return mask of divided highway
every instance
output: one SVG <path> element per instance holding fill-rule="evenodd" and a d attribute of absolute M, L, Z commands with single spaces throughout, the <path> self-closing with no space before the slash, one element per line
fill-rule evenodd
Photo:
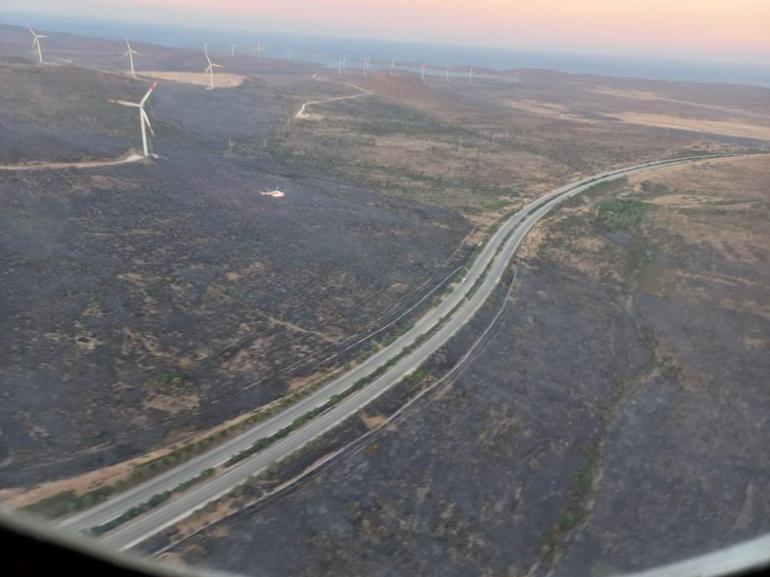
<path fill-rule="evenodd" d="M 607 172 L 581 180 L 555 190 L 535 201 L 503 222 L 477 255 L 466 276 L 440 303 L 425 314 L 407 332 L 348 372 L 285 410 L 219 446 L 88 510 L 60 521 L 61 526 L 80 531 L 104 524 L 156 495 L 172 489 L 208 469 L 220 465 L 258 440 L 267 437 L 292 424 L 296 419 L 325 404 L 332 397 L 348 390 L 360 380 L 385 367 L 381 375 L 359 390 L 265 449 L 245 459 L 178 496 L 103 535 L 101 540 L 120 549 L 131 548 L 188 516 L 207 503 L 224 495 L 238 485 L 301 448 L 355 413 L 413 372 L 432 354 L 440 348 L 475 315 L 501 280 L 514 254 L 533 226 L 561 202 L 596 185 L 647 170 L 718 157 L 718 155 L 691 157 L 655 162 Z M 416 340 L 432 331 L 432 335 L 415 347 Z"/>

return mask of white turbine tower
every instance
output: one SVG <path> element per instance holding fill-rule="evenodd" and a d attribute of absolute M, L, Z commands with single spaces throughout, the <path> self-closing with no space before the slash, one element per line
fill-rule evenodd
<path fill-rule="evenodd" d="M 446 75 L 445 77 L 447 82 L 449 82 L 450 66 L 446 65 L 445 67 L 446 71 Z"/>
<path fill-rule="evenodd" d="M 41 44 L 40 40 L 44 38 L 49 38 L 45 35 L 38 34 L 32 29 L 28 27 L 29 32 L 32 34 L 33 38 L 32 48 L 33 52 L 36 51 L 39 59 L 39 63 L 44 63 L 43 58 Z"/>
<path fill-rule="evenodd" d="M 209 73 L 210 80 L 208 90 L 212 90 L 215 88 L 214 83 L 214 68 L 221 68 L 221 65 L 214 63 L 211 59 L 208 52 L 208 44 L 204 43 L 204 52 L 207 62 L 207 67 L 205 72 Z"/>
<path fill-rule="evenodd" d="M 391 59 L 390 74 L 391 77 L 394 76 L 395 68 L 395 59 Z"/>
<path fill-rule="evenodd" d="M 148 159 L 149 155 L 147 132 L 148 128 L 153 138 L 155 135 L 144 107 L 157 85 L 155 81 L 144 96 L 138 103 L 120 100 L 111 100 L 111 102 L 128 107 L 138 108 L 139 110 L 141 132 L 143 153 L 144 157 Z"/>
<path fill-rule="evenodd" d="M 338 57 L 338 62 L 337 67 L 338 75 L 342 75 L 342 56 Z"/>
<path fill-rule="evenodd" d="M 130 70 L 132 78 L 136 78 L 134 63 L 134 58 L 133 60 L 134 55 L 140 56 L 140 53 L 132 49 L 130 42 L 126 39 L 127 52 L 123 55 L 129 58 Z"/>
<path fill-rule="evenodd" d="M 234 57 L 235 55 L 235 47 L 236 45 L 232 43 L 230 43 L 231 51 L 231 57 Z"/>
<path fill-rule="evenodd" d="M 473 79 L 473 75 L 474 71 L 473 67 L 471 66 L 469 70 L 468 82 L 471 83 Z"/>
<path fill-rule="evenodd" d="M 421 67 L 421 79 L 424 83 L 425 79 L 426 64 L 422 64 Z"/>

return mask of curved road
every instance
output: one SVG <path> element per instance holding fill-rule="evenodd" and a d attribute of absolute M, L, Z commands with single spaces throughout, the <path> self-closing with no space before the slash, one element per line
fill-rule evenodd
<path fill-rule="evenodd" d="M 359 87 L 351 83 L 346 82 L 345 84 L 362 92 L 352 95 L 309 101 L 304 103 L 294 117 L 294 119 L 301 119 L 305 117 L 307 108 L 311 106 L 320 105 L 335 102 L 361 98 L 362 97 L 372 95 L 372 92 Z"/>
<path fill-rule="evenodd" d="M 284 411 L 223 444 L 93 508 L 63 520 L 61 526 L 82 531 L 106 523 L 133 507 L 196 476 L 206 469 L 220 465 L 233 455 L 249 447 L 257 440 L 272 435 L 309 411 L 325 404 L 332 396 L 344 392 L 360 380 L 387 364 L 392 363 L 381 375 L 358 391 L 264 450 L 249 457 L 176 497 L 102 536 L 103 541 L 122 550 L 132 547 L 180 521 L 207 503 L 220 497 L 277 461 L 293 453 L 355 413 L 413 372 L 473 317 L 499 283 L 514 254 L 533 226 L 561 202 L 594 186 L 636 173 L 661 167 L 719 157 L 715 155 L 660 161 L 602 173 L 559 188 L 538 199 L 502 223 L 478 254 L 463 281 L 435 307 L 418 320 L 413 327 L 391 344 L 368 358 L 359 365 Z M 417 347 L 402 356 L 402 351 L 439 324 L 439 329 Z M 441 319 L 451 314 L 442 326 Z M 470 290 L 483 278 L 476 290 Z"/>

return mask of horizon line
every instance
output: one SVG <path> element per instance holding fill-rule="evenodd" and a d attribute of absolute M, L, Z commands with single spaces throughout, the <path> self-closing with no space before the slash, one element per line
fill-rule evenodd
<path fill-rule="evenodd" d="M 399 45 L 412 45 L 439 48 L 443 47 L 464 48 L 474 50 L 501 51 L 539 55 L 562 56 L 577 56 L 589 58 L 606 58 L 626 61 L 712 65 L 737 65 L 770 70 L 770 55 L 767 63 L 763 60 L 726 60 L 702 57 L 686 56 L 677 56 L 669 58 L 657 55 L 648 55 L 623 53 L 619 54 L 591 50 L 571 49 L 553 49 L 506 46 L 495 44 L 481 44 L 447 41 L 443 42 L 402 39 L 357 36 L 335 33 L 315 33 L 278 28 L 271 30 L 257 27 L 253 30 L 273 35 L 281 35 L 329 40 L 360 41 Z M 29 12 L 4 9 L 0 9 L 0 24 L 13 25 L 21 27 L 27 25 L 2 21 L 2 16 L 7 14 L 22 17 L 59 19 L 65 21 L 101 23 L 105 22 L 143 27 L 228 32 L 243 34 L 249 33 L 250 29 L 235 25 L 230 25 L 219 22 L 208 25 L 201 23 L 185 23 L 151 22 L 132 19 L 88 16 L 43 12 Z M 81 32 L 73 32 L 60 29 L 60 32 L 76 35 L 87 36 Z M 90 36 L 96 38 L 110 39 L 99 36 Z"/>

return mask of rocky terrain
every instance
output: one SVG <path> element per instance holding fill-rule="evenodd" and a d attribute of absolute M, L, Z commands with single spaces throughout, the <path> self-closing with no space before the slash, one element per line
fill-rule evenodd
<path fill-rule="evenodd" d="M 338 462 L 283 498 L 237 514 L 183 543 L 175 552 L 187 561 L 255 575 L 443 575 L 604 574 L 652 567 L 769 531 L 770 462 L 766 451 L 770 333 L 768 259 L 770 255 L 769 200 L 770 164 L 766 158 L 714 162 L 670 170 L 599 190 L 561 210 L 535 231 L 523 255 L 514 296 L 482 352 L 420 411 L 384 430 L 367 448 Z"/>

